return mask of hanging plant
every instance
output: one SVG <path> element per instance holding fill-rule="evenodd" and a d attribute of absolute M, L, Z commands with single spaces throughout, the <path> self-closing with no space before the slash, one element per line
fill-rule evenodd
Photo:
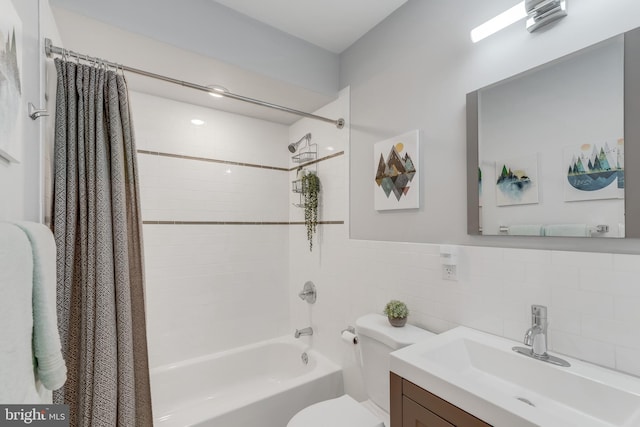
<path fill-rule="evenodd" d="M 320 191 L 320 181 L 316 174 L 307 171 L 302 177 L 302 192 L 304 200 L 305 222 L 310 251 L 312 251 L 313 245 L 313 235 L 315 234 L 318 221 L 318 194 Z"/>

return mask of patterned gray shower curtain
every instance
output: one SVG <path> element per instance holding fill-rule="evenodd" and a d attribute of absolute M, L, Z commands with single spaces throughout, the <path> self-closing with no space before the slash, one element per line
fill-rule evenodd
<path fill-rule="evenodd" d="M 70 404 L 70 425 L 75 427 L 130 426 L 152 426 L 152 421 L 144 306 L 144 281 L 140 209 L 135 145 L 124 77 L 105 68 L 56 59 L 57 84 L 52 225 L 57 246 L 57 308 L 62 347 L 69 373 L 65 386 L 54 393 L 54 402 Z"/>

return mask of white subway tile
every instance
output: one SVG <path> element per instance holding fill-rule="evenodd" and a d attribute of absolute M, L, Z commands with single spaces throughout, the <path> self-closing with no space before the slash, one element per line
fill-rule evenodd
<path fill-rule="evenodd" d="M 551 300 L 554 313 L 555 311 L 569 311 L 578 312 L 596 318 L 614 319 L 614 311 L 613 296 L 602 293 L 596 293 L 560 287 L 554 287 L 552 290 L 552 296 Z"/>
<path fill-rule="evenodd" d="M 526 282 L 534 284 L 541 284 L 574 288 L 578 289 L 580 276 L 578 267 L 561 265 L 552 265 L 526 264 L 525 277 Z"/>
<path fill-rule="evenodd" d="M 521 299 L 528 308 L 534 304 L 548 306 L 552 306 L 552 286 L 548 283 L 536 283 L 524 282 L 522 288 Z"/>
<path fill-rule="evenodd" d="M 525 333 L 531 325 L 529 321 L 522 321 L 505 319 L 503 327 L 503 337 L 511 339 L 519 343 L 523 342 L 523 340 Z"/>
<path fill-rule="evenodd" d="M 616 296 L 614 300 L 615 312 L 615 318 L 618 320 L 636 323 L 636 324 L 640 326 L 640 297 L 620 296 Z M 640 332 L 639 335 L 640 338 Z"/>
<path fill-rule="evenodd" d="M 412 314 L 408 320 L 409 323 L 427 330 L 436 333 L 441 333 L 451 329 L 459 325 L 433 316 L 418 312 L 413 314 Z"/>
<path fill-rule="evenodd" d="M 640 255 L 622 254 L 614 254 L 613 256 L 614 266 L 614 270 L 619 271 L 636 272 L 636 273 L 640 272 Z"/>
<path fill-rule="evenodd" d="M 552 352 L 556 352 L 603 366 L 611 368 L 615 368 L 615 352 L 612 344 L 592 339 L 582 336 L 568 333 L 556 330 L 551 330 L 549 334 L 549 347 Z"/>
<path fill-rule="evenodd" d="M 580 286 L 582 289 L 606 293 L 623 296 L 640 296 L 640 286 L 638 286 L 638 280 L 637 273 L 622 271 L 610 271 L 590 269 L 584 269 L 580 271 Z"/>
<path fill-rule="evenodd" d="M 601 292 L 599 291 L 605 292 L 613 289 L 613 283 L 616 279 L 616 272 L 608 270 L 600 269 L 596 267 L 586 267 L 580 269 L 579 275 L 580 279 L 580 289 Z"/>
<path fill-rule="evenodd" d="M 504 335 L 504 324 L 503 320 L 499 317 L 487 314 L 482 315 L 478 314 L 469 318 L 465 320 L 463 324 L 472 328 L 492 334 L 502 336 Z"/>
<path fill-rule="evenodd" d="M 581 313 L 578 311 L 552 306 L 548 312 L 549 329 L 555 330 L 577 335 L 581 334 Z"/>
<path fill-rule="evenodd" d="M 640 377 L 640 350 L 618 346 L 615 348 L 616 356 L 616 369 L 636 376 Z"/>
<path fill-rule="evenodd" d="M 529 264 L 543 265 L 546 269 L 551 262 L 551 251 L 543 250 L 517 249 L 511 248 L 504 248 L 504 261 L 508 263 L 513 262 L 517 262 Z"/>
<path fill-rule="evenodd" d="M 466 255 L 471 259 L 488 260 L 493 259 L 491 260 L 502 261 L 504 258 L 504 254 L 505 250 L 510 250 L 510 249 L 503 248 L 485 247 L 475 246 L 465 246 L 462 251 Z"/>
<path fill-rule="evenodd" d="M 505 298 L 497 298 L 494 304 L 497 304 L 496 312 L 503 317 L 503 319 L 512 321 L 513 320 L 521 322 L 530 322 L 531 315 L 530 314 L 530 305 L 529 303 L 518 298 L 512 299 L 504 297 Z"/>
<path fill-rule="evenodd" d="M 582 319 L 582 336 L 596 340 L 601 341 L 615 345 L 640 350 L 640 331 L 636 323 L 617 320 L 605 319 L 600 319 L 593 316 L 583 314 Z"/>
<path fill-rule="evenodd" d="M 505 262 L 502 258 L 486 257 L 469 258 L 468 267 L 468 276 L 471 281 L 474 277 L 483 276 L 497 278 L 504 280 L 520 281 L 524 279 L 525 264 L 518 262 Z"/>
<path fill-rule="evenodd" d="M 497 280 L 491 277 L 478 276 L 473 278 L 472 280 L 467 279 L 457 282 L 466 287 L 468 293 L 481 297 L 486 297 L 496 299 L 504 296 L 505 288 L 509 287 L 510 288 L 517 287 L 519 283 L 510 282 L 505 284 L 502 280 Z M 442 273 L 439 265 L 435 271 L 440 277 Z M 461 271 L 458 271 L 460 279 Z"/>
<path fill-rule="evenodd" d="M 572 266 L 583 268 L 591 267 L 592 268 L 597 268 L 605 270 L 613 270 L 613 254 L 607 253 L 593 253 L 579 252 L 557 251 L 552 251 L 552 263 L 557 265 Z"/>

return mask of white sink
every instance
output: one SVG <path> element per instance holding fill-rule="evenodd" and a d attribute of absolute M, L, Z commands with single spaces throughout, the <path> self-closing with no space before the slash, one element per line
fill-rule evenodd
<path fill-rule="evenodd" d="M 640 427 L 640 379 L 567 357 L 561 357 L 570 363 L 571 367 L 560 367 L 513 352 L 511 347 L 523 344 L 464 327 L 458 327 L 423 342 L 406 347 L 391 354 L 391 371 L 424 388 L 481 419 L 497 427 L 541 426 L 548 427 L 613 427 Z"/>

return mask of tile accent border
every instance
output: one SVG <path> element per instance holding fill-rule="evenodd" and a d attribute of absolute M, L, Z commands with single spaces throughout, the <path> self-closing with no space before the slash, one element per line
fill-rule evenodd
<path fill-rule="evenodd" d="M 247 221 L 246 222 L 242 221 L 142 221 L 143 225 L 304 225 L 305 223 L 301 221 L 289 222 L 286 221 L 282 222 L 259 221 L 255 222 Z M 345 221 L 319 221 L 318 225 L 343 225 Z"/>
<path fill-rule="evenodd" d="M 248 163 L 223 160 L 203 157 L 174 154 L 170 153 L 146 150 L 139 149 L 136 153 L 141 154 L 152 155 L 187 160 L 199 161 L 222 164 L 249 167 L 289 172 L 294 171 L 307 166 L 336 157 L 343 155 L 345 151 L 341 151 L 309 162 L 303 163 L 298 166 L 291 168 L 278 167 L 272 166 Z"/>
<path fill-rule="evenodd" d="M 294 171 L 313 164 L 343 155 L 344 151 L 337 152 L 319 159 L 304 163 L 292 168 L 284 168 L 255 164 L 222 160 L 202 157 L 191 156 L 146 150 L 137 150 L 138 154 L 154 155 L 159 156 L 187 160 L 200 161 L 223 164 L 258 168 L 288 172 Z M 281 222 L 275 221 L 192 221 L 170 220 L 142 220 L 143 225 L 304 225 L 304 221 L 285 221 Z M 343 225 L 345 221 L 319 221 L 318 225 Z"/>
<path fill-rule="evenodd" d="M 283 171 L 289 171 L 289 169 L 285 168 L 270 166 L 255 164 L 241 162 L 229 161 L 203 157 L 191 156 L 176 154 L 162 152 L 158 152 L 145 150 L 137 150 L 138 155 L 139 154 L 155 155 L 157 156 L 188 160 L 201 161 L 213 163 L 217 163 L 237 166 L 250 167 L 274 170 Z"/>

